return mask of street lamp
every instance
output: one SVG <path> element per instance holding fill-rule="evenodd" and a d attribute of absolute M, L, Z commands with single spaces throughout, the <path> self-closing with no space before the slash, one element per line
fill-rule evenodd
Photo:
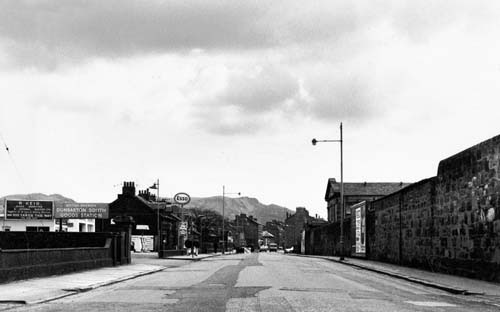
<path fill-rule="evenodd" d="M 340 233 L 340 237 L 341 251 L 340 260 L 344 260 L 344 236 L 343 232 L 344 218 L 344 195 L 343 172 L 343 130 L 342 123 L 340 123 L 340 139 L 338 140 L 320 140 L 312 139 L 312 144 L 315 145 L 320 142 L 339 142 L 340 144 L 340 152 L 341 186 L 341 218 Z"/>
<path fill-rule="evenodd" d="M 225 251 L 225 195 L 241 195 L 241 193 L 240 192 L 234 193 L 226 193 L 225 191 L 225 187 L 223 184 L 222 201 L 222 252 L 224 255 Z"/>

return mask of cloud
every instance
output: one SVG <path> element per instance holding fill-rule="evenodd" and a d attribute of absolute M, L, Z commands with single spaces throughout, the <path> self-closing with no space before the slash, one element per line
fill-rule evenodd
<path fill-rule="evenodd" d="M 327 76 L 311 77 L 306 83 L 305 88 L 309 96 L 308 105 L 302 106 L 310 116 L 324 121 L 341 120 L 361 120 L 371 115 L 375 106 L 373 102 L 375 99 L 370 90 L 368 79 L 360 76 L 346 77 Z"/>
<path fill-rule="evenodd" d="M 292 100 L 298 95 L 299 87 L 298 81 L 285 68 L 272 65 L 273 64 L 267 64 L 263 66 L 258 66 L 254 72 L 233 73 L 229 76 L 227 85 L 223 92 L 217 96 L 219 101 L 225 105 L 233 105 L 239 107 L 247 113 L 258 113 L 270 111 L 279 108 L 288 100 Z"/>
<path fill-rule="evenodd" d="M 85 62 L 90 69 L 85 80 L 76 79 L 67 97 L 78 97 L 84 106 L 74 105 L 62 106 L 66 99 L 47 101 L 44 105 L 55 110 L 93 111 L 101 104 L 115 113 L 125 112 L 119 120 L 144 119 L 148 116 L 170 116 L 168 105 L 178 108 L 185 105 L 192 115 L 186 116 L 205 129 L 218 134 L 253 133 L 269 126 L 270 115 L 292 121 L 298 118 L 309 118 L 326 122 L 342 119 L 364 120 L 392 105 L 380 99 L 379 94 L 395 95 L 390 85 L 405 86 L 394 82 L 394 75 L 401 73 L 401 81 L 409 76 L 411 58 L 404 56 L 415 49 L 424 53 L 429 51 L 433 35 L 454 25 L 468 22 L 472 25 L 483 23 L 490 4 L 468 5 L 464 2 L 438 1 L 429 2 L 373 1 L 354 3 L 350 1 L 315 1 L 306 5 L 301 1 L 158 1 L 79 0 L 71 1 L 42 0 L 38 1 L 0 1 L 0 62 L 53 69 L 64 63 L 71 64 L 69 70 L 55 73 L 66 81 L 68 71 L 79 78 L 85 66 L 71 67 L 74 62 Z M 93 58 L 102 58 L 95 63 L 116 64 L 105 71 L 111 73 L 119 72 L 107 79 L 94 79 L 93 74 L 103 78 L 103 69 L 93 69 Z M 147 67 L 148 59 L 174 59 L 167 68 L 160 60 L 146 72 L 140 68 Z M 148 78 L 149 73 L 169 77 L 160 83 Z M 201 76 L 185 83 L 188 77 L 196 76 L 197 68 L 201 68 Z M 382 54 L 394 57 L 381 65 Z M 405 47 L 400 55 L 392 53 L 400 45 Z M 378 76 L 369 76 L 378 71 Z"/>
<path fill-rule="evenodd" d="M 261 65 L 239 66 L 237 70 L 230 70 L 226 72 L 225 84 L 215 91 L 213 89 L 197 98 L 193 105 L 197 126 L 217 135 L 253 134 L 264 129 L 273 127 L 273 123 L 285 120 L 292 123 L 297 120 L 306 118 L 327 122 L 342 120 L 358 121 L 366 119 L 374 113 L 374 102 L 377 98 L 370 86 L 370 78 L 352 68 L 353 72 L 348 74 L 342 70 L 330 71 L 326 69 L 320 70 L 315 67 L 304 69 L 290 67 L 286 65 L 274 65 L 266 63 Z"/>
<path fill-rule="evenodd" d="M 249 49 L 272 45 L 268 32 L 256 23 L 265 12 L 267 6 L 253 4 L 249 2 L 191 1 L 121 1 L 117 0 L 105 1 L 92 0 L 63 2 L 46 0 L 33 2 L 25 1 L 1 1 L 0 6 L 0 40 L 4 49 L 18 62 L 35 64 L 39 61 L 52 62 L 84 59 L 90 57 L 118 57 L 138 54 L 197 49 Z"/>
<path fill-rule="evenodd" d="M 89 0 L 61 1 L 53 0 L 29 1 L 8 0 L 0 2 L 0 48 L 17 64 L 52 68 L 61 63 L 80 61 L 90 58 L 99 57 L 113 58 L 147 54 L 176 53 L 199 49 L 210 51 L 238 51 L 259 50 L 302 46 L 306 48 L 313 43 L 323 43 L 323 48 L 330 51 L 340 49 L 363 49 L 363 45 L 344 47 L 338 41 L 352 39 L 382 23 L 390 23 L 400 35 L 421 39 L 458 20 L 483 19 L 487 14 L 489 5 L 482 4 L 468 5 L 464 2 L 446 1 L 407 2 L 395 1 L 369 1 L 355 4 L 350 1 L 316 1 L 307 5 L 300 1 L 207 1 L 203 0 L 189 1 L 129 1 L 111 0 L 107 1 Z"/>
<path fill-rule="evenodd" d="M 197 106 L 194 114 L 195 120 L 194 122 L 197 127 L 216 135 L 230 136 L 239 135 L 249 135 L 257 133 L 266 127 L 266 116 L 260 115 L 250 117 L 246 114 L 242 114 L 238 108 L 230 107 L 221 107 L 212 103 L 212 105 Z"/>

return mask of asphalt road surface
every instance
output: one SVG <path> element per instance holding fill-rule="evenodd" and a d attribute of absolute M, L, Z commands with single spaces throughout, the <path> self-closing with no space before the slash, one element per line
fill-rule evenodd
<path fill-rule="evenodd" d="M 176 311 L 427 311 L 500 311 L 500 305 L 496 302 L 475 296 L 453 295 L 442 291 L 341 264 L 321 259 L 292 256 L 279 253 L 256 253 L 215 257 L 170 268 L 157 273 L 42 304 L 22 307 L 21 311 Z"/>

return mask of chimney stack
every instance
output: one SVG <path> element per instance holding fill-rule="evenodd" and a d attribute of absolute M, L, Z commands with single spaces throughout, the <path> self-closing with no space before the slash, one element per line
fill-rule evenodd
<path fill-rule="evenodd" d="M 122 190 L 122 194 L 128 196 L 135 196 L 135 186 L 134 182 L 124 182 L 123 185 Z"/>

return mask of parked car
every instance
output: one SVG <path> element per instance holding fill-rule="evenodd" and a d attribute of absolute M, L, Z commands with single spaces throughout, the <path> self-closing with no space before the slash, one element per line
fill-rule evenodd
<path fill-rule="evenodd" d="M 276 243 L 270 243 L 269 246 L 269 252 L 276 252 L 278 251 L 278 247 Z"/>
<path fill-rule="evenodd" d="M 293 252 L 294 248 L 293 246 L 289 248 L 285 248 L 285 252 L 284 250 L 285 253 L 289 253 Z"/>
<path fill-rule="evenodd" d="M 261 247 L 260 245 L 260 252 L 267 252 L 269 249 L 270 248 L 266 245 L 262 245 Z"/>
<path fill-rule="evenodd" d="M 245 252 L 245 248 L 243 247 L 237 247 L 235 249 L 237 254 L 238 253 L 244 253 Z"/>

